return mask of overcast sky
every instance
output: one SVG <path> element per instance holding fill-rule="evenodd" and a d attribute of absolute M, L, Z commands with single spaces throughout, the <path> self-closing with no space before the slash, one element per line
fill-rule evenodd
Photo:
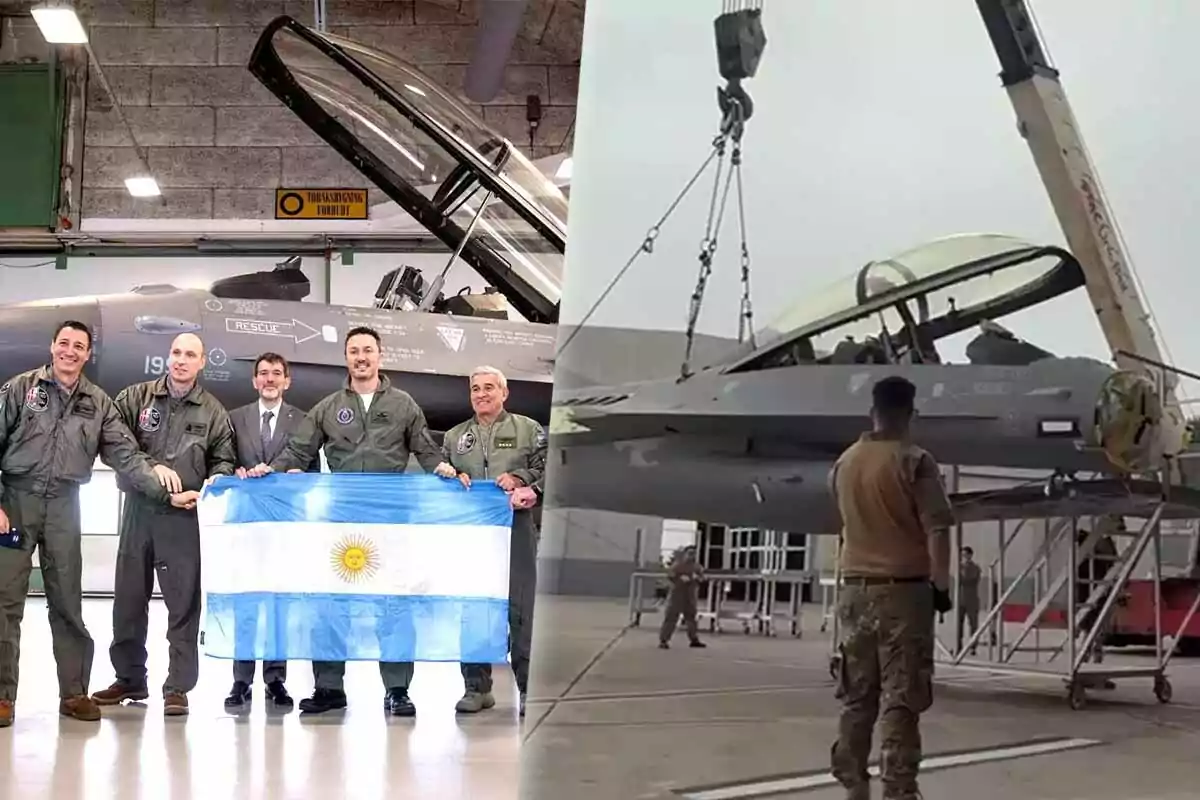
<path fill-rule="evenodd" d="M 964 0 L 885 3 L 878 0 L 764 0 L 767 48 L 756 78 L 747 84 L 757 106 L 746 135 L 744 173 L 753 267 L 753 300 L 759 329 L 794 303 L 865 263 L 944 235 L 968 232 L 1001 232 L 1044 244 L 1064 241 L 997 75 L 998 65 L 974 3 Z M 1176 364 L 1200 372 L 1200 340 L 1194 330 L 1200 236 L 1194 209 L 1200 209 L 1200 109 L 1200 62 L 1194 39 L 1200 24 L 1200 4 L 1177 0 L 1143 4 L 1117 0 L 1042 0 L 1033 6 L 1140 276 Z M 720 0 L 604 0 L 587 8 L 576 140 L 563 323 L 576 324 L 708 153 L 718 120 L 713 19 L 721 10 Z M 708 183 L 697 187 L 660 236 L 653 255 L 643 256 L 591 319 L 595 324 L 682 329 L 698 267 L 696 254 L 707 208 Z M 1004 321 L 1020 335 L 1057 353 L 1108 356 L 1083 292 Z M 736 229 L 727 225 L 699 329 L 734 336 L 739 292 Z"/>

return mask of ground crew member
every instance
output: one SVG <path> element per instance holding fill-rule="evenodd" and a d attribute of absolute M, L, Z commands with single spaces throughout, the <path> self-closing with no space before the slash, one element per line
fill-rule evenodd
<path fill-rule="evenodd" d="M 533 419 L 508 412 L 504 405 L 509 395 L 506 377 L 497 368 L 484 366 L 476 369 L 470 377 L 470 395 L 475 417 L 452 428 L 443 438 L 442 459 L 445 465 L 436 471 L 443 477 L 458 477 L 468 488 L 472 481 L 493 481 L 506 492 L 539 486 L 545 471 L 547 439 L 543 426 Z M 509 633 L 512 668 L 520 696 L 519 713 L 524 716 L 530 658 L 534 601 L 536 588 L 537 526 L 532 508 L 520 508 L 522 493 L 513 495 L 515 507 L 511 531 L 509 577 Z M 462 664 L 465 692 L 455 708 L 459 713 L 474 713 L 494 707 L 492 664 Z"/>
<path fill-rule="evenodd" d="M 949 527 L 953 521 L 950 505 L 941 482 L 938 466 L 930 454 L 910 442 L 909 430 L 914 411 L 915 386 L 901 377 L 888 377 L 873 386 L 873 430 L 847 449 L 834 465 L 829 478 L 842 522 L 841 586 L 838 611 L 843 634 L 838 691 L 842 704 L 838 738 L 832 749 L 832 771 L 851 800 L 866 800 L 870 796 L 868 767 L 873 729 L 878 717 L 881 724 L 881 775 L 885 800 L 915 800 L 920 797 L 917 776 L 922 755 L 918 717 L 931 706 L 934 645 L 934 614 L 951 610 L 949 590 Z"/>
<path fill-rule="evenodd" d="M 426 472 L 432 472 L 441 464 L 441 454 L 428 429 L 424 413 L 409 394 L 391 385 L 387 376 L 380 373 L 381 345 L 379 334 L 369 327 L 354 327 L 346 333 L 345 343 L 348 377 L 345 387 L 318 402 L 307 414 L 283 452 L 269 464 L 258 464 L 246 474 L 256 478 L 274 471 L 299 472 L 311 466 L 323 446 L 330 472 L 405 473 L 411 453 Z M 299 703 L 300 711 L 312 714 L 347 707 L 344 686 L 345 662 L 313 661 L 315 693 Z M 386 689 L 384 709 L 395 716 L 413 716 L 417 712 L 408 695 L 413 673 L 412 662 L 380 662 L 380 672 Z"/>
<path fill-rule="evenodd" d="M 167 487 L 178 479 L 166 466 L 154 470 L 119 417 L 109 396 L 82 374 L 93 350 L 90 327 L 75 320 L 60 324 L 51 341 L 49 365 L 17 375 L 0 387 L 0 481 L 4 485 L 0 506 L 0 533 L 10 534 L 0 552 L 0 728 L 12 725 L 19 673 L 20 635 L 35 545 L 39 551 L 60 690 L 60 714 L 86 721 L 99 720 L 100 710 L 87 694 L 95 646 L 82 617 L 79 486 L 91 479 L 96 456 L 161 505 L 169 502 Z M 175 495 L 174 503 L 186 504 L 195 498 L 191 494 Z"/>
<path fill-rule="evenodd" d="M 680 550 L 668 568 L 668 577 L 670 588 L 665 606 L 663 623 L 660 630 L 659 645 L 660 649 L 668 649 L 679 619 L 682 614 L 691 648 L 703 648 L 707 646 L 699 638 L 697 624 L 699 584 L 705 579 L 703 566 L 697 560 L 696 546 L 686 546 Z"/>
<path fill-rule="evenodd" d="M 283 401 L 284 394 L 290 386 L 290 368 L 286 358 L 276 353 L 268 352 L 260 355 L 255 363 L 252 383 L 259 397 L 256 401 L 231 411 L 230 418 L 234 430 L 238 477 L 245 478 L 248 470 L 261 463 L 269 463 L 280 454 L 304 418 L 303 411 Z M 291 708 L 294 702 L 285 687 L 287 661 L 263 661 L 263 678 L 267 697 L 276 707 Z M 233 661 L 234 682 L 223 706 L 232 711 L 243 707 L 251 698 L 251 688 L 256 668 L 255 661 Z M 319 459 L 314 459 L 308 471 L 320 472 Z"/>
<path fill-rule="evenodd" d="M 117 678 L 111 686 L 92 695 L 100 705 L 115 705 L 127 700 L 142 700 L 148 697 L 146 650 L 149 603 L 156 574 L 168 614 L 169 670 L 162 688 L 165 715 L 175 716 L 188 714 L 187 694 L 196 686 L 199 666 L 198 642 L 202 605 L 199 527 L 194 501 L 183 508 L 167 508 L 119 480 L 118 485 L 126 494 L 121 523 L 113 601 L 113 640 L 109 653 Z M 219 401 L 196 382 L 206 363 L 204 344 L 194 333 L 179 334 L 172 342 L 166 376 L 127 387 L 115 399 L 116 408 L 136 436 L 140 448 L 157 464 L 167 465 L 178 474 L 183 490 L 199 492 L 210 477 L 234 474 L 236 453 L 229 416 Z"/>
<path fill-rule="evenodd" d="M 973 560 L 974 550 L 970 547 L 963 547 L 961 551 L 958 580 L 959 588 L 959 595 L 957 603 L 958 613 L 958 650 L 962 647 L 965 626 L 969 628 L 968 636 L 974 636 L 978 627 L 980 607 L 980 586 L 982 574 L 981 567 Z M 975 655 L 978 647 L 974 645 L 969 650 L 971 655 Z"/>

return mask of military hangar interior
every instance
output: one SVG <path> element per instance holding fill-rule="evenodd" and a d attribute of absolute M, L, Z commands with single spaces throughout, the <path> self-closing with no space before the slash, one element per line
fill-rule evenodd
<path fill-rule="evenodd" d="M 373 327 L 384 337 L 382 367 L 406 387 L 406 369 L 422 374 L 442 430 L 470 414 L 467 376 L 474 366 L 493 363 L 510 375 L 513 410 L 545 420 L 565 232 L 584 0 L 281 0 L 224 2 L 91 0 L 76 3 L 0 1 L 0 347 L 6 376 L 47 364 L 54 328 L 64 314 L 92 325 L 96 344 L 86 374 L 114 397 L 121 385 L 163 377 L 173 335 L 195 331 L 204 338 L 208 362 L 200 380 L 230 408 L 256 399 L 250 372 L 258 352 L 277 351 L 293 363 L 289 400 L 306 407 L 346 379 L 340 338 L 356 323 Z M 35 560 L 21 642 L 21 677 L 14 724 L 0 733 L 0 796 L 33 798 L 118 797 L 514 797 L 519 728 L 509 670 L 497 671 L 498 708 L 477 720 L 455 721 L 454 705 L 463 688 L 457 664 L 420 663 L 412 690 L 420 721 L 381 718 L 376 665 L 357 661 L 348 670 L 349 712 L 309 724 L 274 713 L 255 684 L 250 713 L 231 713 L 221 705 L 232 679 L 228 661 L 203 657 L 187 724 L 164 723 L 156 691 L 167 664 L 166 615 L 156 579 L 148 641 L 151 701 L 107 709 L 100 724 L 59 717 L 41 568 Z M 96 642 L 91 691 L 111 681 L 112 600 L 123 496 L 111 470 L 100 462 L 80 493 L 85 620 Z M 308 664 L 294 664 L 287 685 L 297 701 L 313 688 Z M 356 71 L 365 59 L 386 88 L 365 92 Z M 520 262 L 506 279 L 498 252 Z M 482 172 L 493 191 L 478 192 Z"/>

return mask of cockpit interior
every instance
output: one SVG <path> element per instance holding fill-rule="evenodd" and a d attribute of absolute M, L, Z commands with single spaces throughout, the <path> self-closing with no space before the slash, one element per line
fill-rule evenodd
<path fill-rule="evenodd" d="M 1037 246 L 1007 236 L 970 234 L 937 240 L 884 260 L 870 262 L 849 277 L 782 314 L 757 337 L 764 344 L 727 367 L 725 372 L 740 372 L 808 364 L 936 364 L 949 363 L 937 344 L 948 337 L 978 327 L 980 331 L 965 348 L 969 364 L 1023 366 L 1054 354 L 1017 337 L 996 320 L 1083 287 L 1084 279 L 1080 265 L 1068 252 L 1057 247 Z"/>

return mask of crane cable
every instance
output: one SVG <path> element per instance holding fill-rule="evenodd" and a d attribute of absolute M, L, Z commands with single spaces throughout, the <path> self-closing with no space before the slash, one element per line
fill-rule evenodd
<path fill-rule="evenodd" d="M 722 112 L 722 123 L 707 157 L 662 215 L 650 228 L 639 246 L 612 279 L 556 350 L 555 361 L 559 358 L 640 257 L 653 252 L 654 244 L 666 223 L 715 160 L 717 167 L 704 234 L 700 247 L 700 269 L 696 287 L 690 297 L 685 350 L 680 380 L 688 379 L 697 324 L 718 244 L 718 240 L 730 189 L 736 183 L 740 245 L 740 278 L 742 290 L 738 314 L 738 341 L 755 346 L 750 285 L 751 263 L 748 242 L 742 174 L 742 138 L 746 122 L 753 113 L 753 103 L 741 85 L 741 79 L 753 76 L 766 42 L 761 26 L 762 0 L 723 0 L 723 14 L 716 19 L 719 60 L 733 58 L 734 64 L 721 63 L 722 75 L 727 78 L 726 87 L 718 87 L 718 104 Z M 730 152 L 730 169 L 724 174 L 726 149 Z"/>

